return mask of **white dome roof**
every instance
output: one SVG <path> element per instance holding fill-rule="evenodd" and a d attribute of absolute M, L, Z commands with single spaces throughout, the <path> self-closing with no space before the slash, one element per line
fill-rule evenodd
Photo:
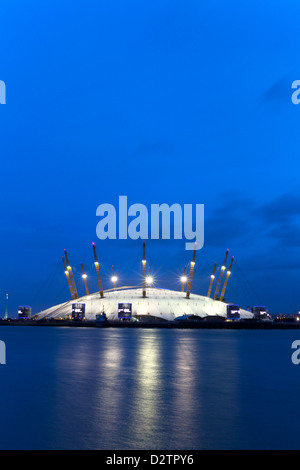
<path fill-rule="evenodd" d="M 97 314 L 105 312 L 109 320 L 118 320 L 118 303 L 132 303 L 132 316 L 151 316 L 170 321 L 178 317 L 185 315 L 197 315 L 201 317 L 212 316 L 216 316 L 227 317 L 226 304 L 207 297 L 191 294 L 190 299 L 186 299 L 186 294 L 181 292 L 156 288 L 147 288 L 147 298 L 142 298 L 142 288 L 132 288 L 128 287 L 104 292 L 105 298 L 100 298 L 99 292 L 88 296 L 53 307 L 39 314 L 38 319 L 53 319 L 66 316 L 72 314 L 72 303 L 82 303 L 86 304 L 86 320 L 95 320 Z M 241 318 L 253 318 L 253 314 L 245 310 L 241 310 Z"/>

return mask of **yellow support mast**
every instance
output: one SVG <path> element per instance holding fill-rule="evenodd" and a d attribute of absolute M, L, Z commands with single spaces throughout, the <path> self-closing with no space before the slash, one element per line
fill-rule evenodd
<path fill-rule="evenodd" d="M 67 268 L 66 262 L 64 257 L 62 257 L 63 263 L 64 264 L 65 274 L 67 279 L 68 285 L 70 292 L 72 300 L 76 300 L 75 299 L 74 295 L 70 278 L 69 272 Z"/>
<path fill-rule="evenodd" d="M 73 273 L 66 250 L 64 250 L 65 254 L 65 256 L 67 263 L 67 269 L 69 272 L 70 279 L 72 286 L 72 288 L 74 296 L 74 300 L 78 299 L 79 298 L 77 289 Z"/>
<path fill-rule="evenodd" d="M 96 249 L 95 243 L 93 243 L 93 247 L 95 262 L 95 266 L 97 274 L 97 278 L 99 290 L 100 296 L 102 298 L 104 297 L 103 286 L 101 276 L 98 259 Z"/>
<path fill-rule="evenodd" d="M 212 289 L 215 278 L 215 274 L 217 266 L 217 263 L 215 263 L 214 270 L 213 269 L 213 274 L 211 275 L 211 279 L 209 288 L 207 296 L 209 299 L 211 296 Z"/>
<path fill-rule="evenodd" d="M 146 298 L 146 246 L 144 241 L 143 243 L 143 258 L 142 262 L 143 272 L 143 298 Z"/>
<path fill-rule="evenodd" d="M 225 270 L 226 270 L 226 266 L 229 250 L 229 248 L 226 253 L 224 261 L 222 266 L 221 269 L 217 285 L 214 297 L 214 300 L 217 300 L 218 298 L 221 287 L 222 282 Z"/>
<path fill-rule="evenodd" d="M 149 265 L 148 273 L 148 277 L 146 279 L 146 285 L 149 287 L 151 287 L 154 281 L 152 276 L 151 275 L 151 270 Z"/>
<path fill-rule="evenodd" d="M 86 293 L 87 296 L 91 295 L 90 294 L 87 281 L 87 276 L 84 269 L 83 263 L 81 263 L 82 270 L 83 274 L 82 277 L 84 281 Z"/>
<path fill-rule="evenodd" d="M 112 271 L 113 275 L 112 277 L 112 281 L 114 285 L 114 290 L 118 289 L 117 288 L 117 283 L 116 285 L 117 281 L 117 278 L 115 274 L 114 266 L 112 266 Z"/>
<path fill-rule="evenodd" d="M 193 259 L 192 260 L 191 265 L 188 282 L 187 289 L 186 298 L 189 299 L 190 297 L 192 284 L 194 271 L 196 255 L 197 243 L 195 243 L 195 247 L 193 255 Z"/>
<path fill-rule="evenodd" d="M 226 291 L 228 284 L 229 278 L 231 274 L 233 262 L 234 261 L 234 257 L 232 257 L 231 263 L 228 271 L 227 272 L 226 278 L 224 284 L 221 294 L 220 299 L 220 301 L 223 301 Z"/>
<path fill-rule="evenodd" d="M 185 286 L 187 281 L 187 275 L 186 277 L 187 270 L 187 266 L 185 266 L 184 273 L 182 277 L 181 278 L 182 286 L 181 291 L 183 294 L 185 290 Z"/>

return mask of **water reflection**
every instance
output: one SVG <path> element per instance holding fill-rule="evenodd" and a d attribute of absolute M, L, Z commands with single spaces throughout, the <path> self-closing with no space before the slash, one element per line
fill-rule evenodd
<path fill-rule="evenodd" d="M 139 335 L 136 347 L 136 361 L 135 374 L 132 378 L 133 382 L 133 400 L 129 410 L 129 420 L 128 433 L 132 443 L 137 442 L 142 449 L 145 444 L 157 431 L 161 417 L 160 412 L 162 387 L 161 352 L 161 343 L 156 331 L 148 333 Z"/>
<path fill-rule="evenodd" d="M 8 365 L 1 370 L 0 400 L 3 404 L 0 416 L 0 447 L 7 449 L 190 449 L 254 449 L 269 448 L 298 449 L 299 445 L 297 432 L 300 412 L 298 393 L 300 382 L 299 368 L 290 363 L 290 347 L 295 337 L 294 331 L 215 331 L 113 330 L 42 328 L 5 328 L 0 331 L 10 350 Z"/>
<path fill-rule="evenodd" d="M 58 335 L 54 360 L 53 401 L 48 404 L 51 415 L 51 439 L 59 443 L 59 448 L 130 449 L 178 449 L 213 448 L 214 438 L 222 449 L 230 442 L 238 439 L 240 423 L 239 416 L 242 404 L 239 378 L 241 371 L 237 339 L 225 336 L 226 332 L 195 331 L 135 330 L 82 330 L 64 331 Z M 230 434 L 222 432 L 230 424 Z"/>

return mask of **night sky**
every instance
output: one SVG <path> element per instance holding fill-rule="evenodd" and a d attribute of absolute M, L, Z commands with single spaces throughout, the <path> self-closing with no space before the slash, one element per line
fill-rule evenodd
<path fill-rule="evenodd" d="M 0 315 L 5 311 L 5 293 L 10 292 L 9 315 L 14 316 L 19 305 L 28 303 L 36 311 L 70 299 L 61 258 L 67 248 L 80 292 L 84 293 L 80 263 L 84 263 L 92 292 L 97 290 L 91 243 L 96 241 L 105 288 L 111 288 L 111 264 L 115 266 L 120 285 L 141 285 L 142 241 L 101 241 L 96 239 L 96 208 L 103 203 L 117 204 L 119 195 L 127 195 L 129 203 L 205 204 L 205 246 L 197 255 L 193 292 L 206 295 L 215 260 L 221 267 L 227 247 L 236 258 L 226 298 L 243 306 L 267 305 L 272 313 L 297 311 L 300 307 L 300 194 L 299 190 L 300 108 L 291 102 L 292 82 L 300 78 L 299 0 L 246 1 L 234 0 L 114 0 L 32 1 L 2 0 L 0 20 L 1 53 L 0 77 L 7 85 L 7 104 L 0 106 L 1 163 L 0 288 Z M 149 241 L 146 254 L 158 287 L 180 289 L 178 279 L 193 253 L 185 251 L 185 241 Z"/>

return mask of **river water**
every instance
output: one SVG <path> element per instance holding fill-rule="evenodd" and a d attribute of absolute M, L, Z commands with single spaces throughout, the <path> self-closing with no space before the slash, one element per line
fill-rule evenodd
<path fill-rule="evenodd" d="M 300 331 L 224 330 L 103 329 L 40 327 L 2 327 L 0 329 L 0 339 L 6 343 L 7 365 L 0 365 L 0 449 L 24 449 L 183 450 L 218 449 L 300 449 L 298 426 L 300 415 L 300 367 L 292 364 L 292 342 L 300 339 Z"/>

